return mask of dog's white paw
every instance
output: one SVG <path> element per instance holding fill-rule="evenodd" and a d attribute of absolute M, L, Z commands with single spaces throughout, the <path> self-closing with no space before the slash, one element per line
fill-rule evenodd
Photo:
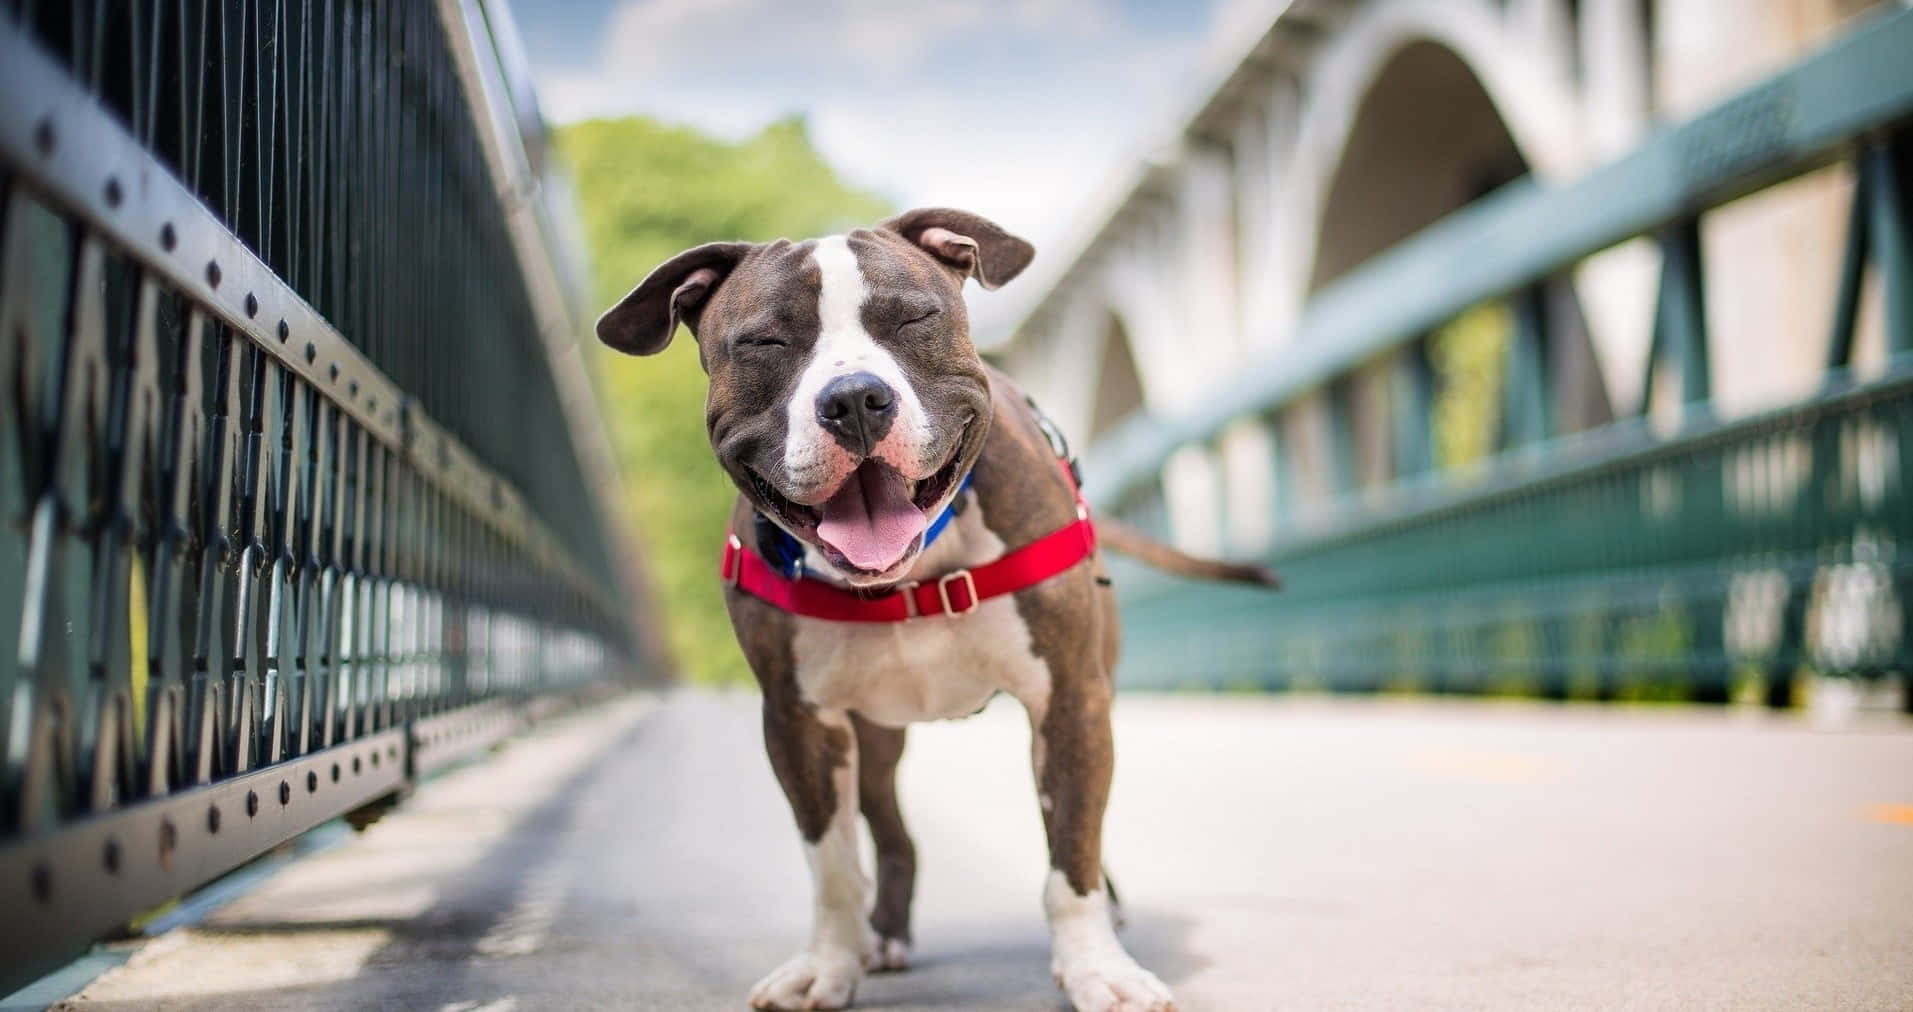
<path fill-rule="evenodd" d="M 1065 992 L 1076 1012 L 1175 1012 L 1175 1003 L 1170 991 L 1155 975 L 1139 965 L 1124 952 L 1102 952 L 1093 957 L 1055 961 L 1052 968 L 1058 986 Z"/>
<path fill-rule="evenodd" d="M 873 931 L 868 934 L 864 959 L 865 969 L 874 972 L 907 970 L 910 964 L 910 944 L 903 939 L 880 936 Z"/>
<path fill-rule="evenodd" d="M 842 1009 L 849 1006 L 863 974 L 862 963 L 857 952 L 802 952 L 790 959 L 759 981 L 751 991 L 750 1004 L 758 1010 L 817 1010 Z"/>

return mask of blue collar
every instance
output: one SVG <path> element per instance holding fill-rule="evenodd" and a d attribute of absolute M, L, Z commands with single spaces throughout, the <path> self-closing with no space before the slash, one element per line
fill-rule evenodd
<path fill-rule="evenodd" d="M 958 485 L 950 503 L 928 527 L 923 537 L 923 550 L 927 551 L 945 529 L 949 526 L 955 515 L 955 506 L 957 498 L 970 488 L 974 471 L 966 473 Z"/>
<path fill-rule="evenodd" d="M 802 576 L 804 548 L 799 540 L 761 514 L 754 513 L 759 554 L 775 569 L 791 580 Z M 971 487 L 973 472 L 967 472 L 958 484 L 950 503 L 928 526 L 923 536 L 923 550 L 927 551 L 954 519 L 956 499 Z"/>

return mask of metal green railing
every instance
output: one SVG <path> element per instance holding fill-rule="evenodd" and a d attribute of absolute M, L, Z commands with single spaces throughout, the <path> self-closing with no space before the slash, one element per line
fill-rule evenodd
<path fill-rule="evenodd" d="M 1125 681 L 1133 685 L 1537 693 L 1551 697 L 1725 699 L 1751 682 L 1773 706 L 1788 703 L 1798 673 L 1913 673 L 1913 131 L 1913 11 L 1876 17 L 1820 53 L 1694 120 L 1665 129 L 1622 160 L 1557 189 L 1523 179 L 1452 215 L 1325 288 L 1307 307 L 1283 352 L 1185 418 L 1132 417 L 1087 453 L 1088 492 L 1098 505 L 1150 525 L 1163 518 L 1162 472 L 1181 446 L 1211 447 L 1238 420 L 1274 420 L 1304 397 L 1325 389 L 1332 433 L 1349 430 L 1348 398 L 1332 396 L 1358 368 L 1393 368 L 1391 481 L 1351 490 L 1301 524 L 1286 515 L 1266 560 L 1283 572 L 1288 590 L 1277 598 L 1175 583 L 1124 570 Z M 1827 266 L 1840 283 L 1823 392 L 1793 407 L 1723 423 L 1713 418 L 1698 220 L 1719 205 L 1840 160 L 1852 162 L 1857 178 L 1844 263 Z M 1546 290 L 1579 261 L 1628 239 L 1651 236 L 1663 250 L 1661 284 L 1646 386 L 1662 364 L 1678 369 L 1685 412 L 1677 433 L 1660 436 L 1640 417 L 1569 435 L 1555 432 L 1548 397 Z M 1500 299 L 1512 319 L 1498 452 L 1467 476 L 1431 471 L 1429 335 L 1466 309 Z M 1881 283 L 1890 362 L 1885 374 L 1859 383 L 1848 374 L 1863 273 L 1870 263 Z M 1290 489 L 1289 458 L 1277 453 L 1278 485 Z"/>
<path fill-rule="evenodd" d="M 577 377 L 566 377 L 556 343 L 578 339 L 567 273 L 531 168 L 542 157 L 534 112 L 512 91 L 487 4 L 398 0 L 0 2 L 0 479 L 0 994 L 138 915 L 327 820 L 395 796 L 424 773 L 493 742 L 553 704 L 632 679 L 638 643 L 603 512 L 602 484 L 588 479 Z"/>

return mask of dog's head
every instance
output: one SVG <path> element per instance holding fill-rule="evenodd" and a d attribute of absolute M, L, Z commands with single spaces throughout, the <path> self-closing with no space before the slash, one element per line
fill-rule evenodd
<path fill-rule="evenodd" d="M 757 509 L 799 539 L 817 548 L 837 574 L 856 586 L 874 586 L 901 580 L 920 552 L 927 524 L 947 505 L 982 448 L 993 415 L 988 383 L 970 337 L 961 286 L 968 277 L 991 289 L 1021 273 L 1033 256 L 1033 247 L 976 214 L 931 207 L 908 212 L 870 228 L 818 240 L 707 244 L 680 254 L 656 269 L 597 322 L 597 334 L 607 345 L 630 354 L 651 355 L 666 347 L 680 321 L 693 332 L 710 382 L 705 422 L 717 459 Z"/>

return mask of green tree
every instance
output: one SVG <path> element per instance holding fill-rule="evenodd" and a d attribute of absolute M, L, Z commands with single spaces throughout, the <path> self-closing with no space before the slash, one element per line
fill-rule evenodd
<path fill-rule="evenodd" d="M 685 248 L 712 240 L 798 238 L 831 233 L 878 220 L 891 210 L 883 198 L 845 183 L 814 149 L 801 118 L 774 123 L 756 136 L 734 143 L 642 117 L 580 122 L 557 131 L 558 145 L 571 170 L 589 243 L 598 307 L 610 306 L 656 266 Z M 687 677 L 706 684 L 747 683 L 750 677 L 732 638 L 714 570 L 734 488 L 712 458 L 702 420 L 706 384 L 689 334 L 681 334 L 665 352 L 653 358 L 632 358 L 598 347 L 590 361 L 626 494 L 625 519 L 641 537 L 677 657 Z"/>
<path fill-rule="evenodd" d="M 1437 382 L 1432 418 L 1435 461 L 1438 468 L 1471 478 L 1471 468 L 1496 453 L 1502 413 L 1508 349 L 1513 337 L 1513 316 L 1505 302 L 1488 302 L 1470 308 L 1431 334 L 1430 355 Z"/>

